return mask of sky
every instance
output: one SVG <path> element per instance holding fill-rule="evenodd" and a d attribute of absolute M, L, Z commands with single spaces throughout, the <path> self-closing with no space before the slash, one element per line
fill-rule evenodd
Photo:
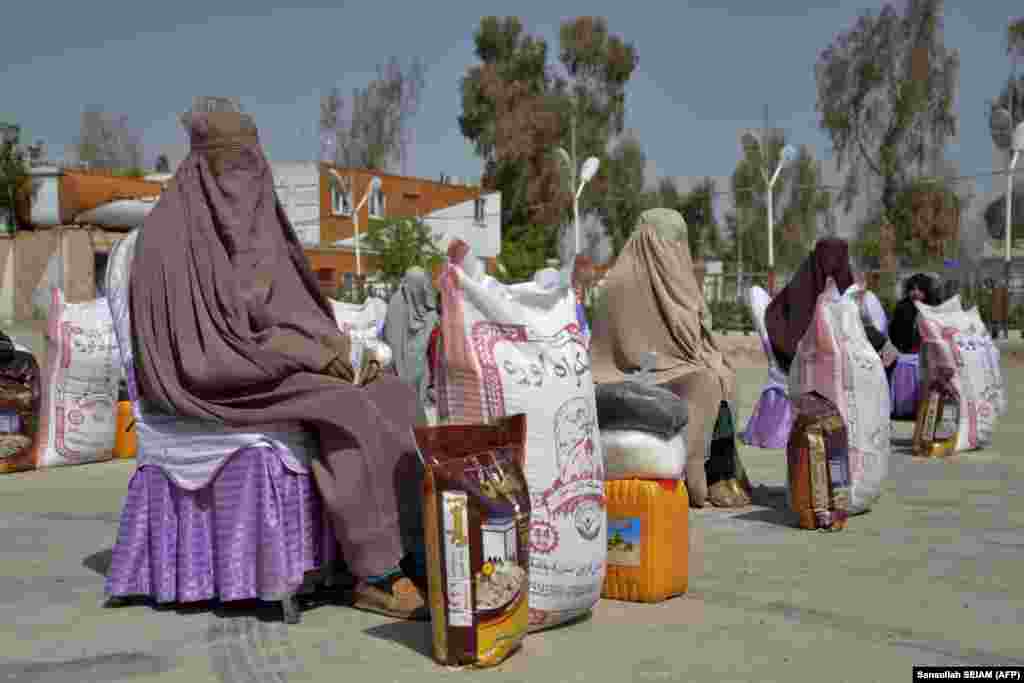
<path fill-rule="evenodd" d="M 187 138 L 177 119 L 196 95 L 235 95 L 256 120 L 266 152 L 273 162 L 319 158 L 319 98 L 335 85 L 345 94 L 365 85 L 388 58 L 421 58 L 427 66 L 427 85 L 420 112 L 413 121 L 414 141 L 406 170 L 408 174 L 436 179 L 441 173 L 475 181 L 482 165 L 458 129 L 460 79 L 475 62 L 472 38 L 481 16 L 515 13 L 530 33 L 548 38 L 550 61 L 556 60 L 559 22 L 583 14 L 606 16 L 610 30 L 636 45 L 640 63 L 627 88 L 627 126 L 637 131 L 649 159 L 649 175 L 690 176 L 731 174 L 739 158 L 738 130 L 770 123 L 786 130 L 791 142 L 809 145 L 819 160 L 830 156 L 830 143 L 818 126 L 814 66 L 818 54 L 864 10 L 878 11 L 880 0 L 792 0 L 560 1 L 446 0 L 442 2 L 301 2 L 304 6 L 279 10 L 266 0 L 177 0 L 173 3 L 106 0 L 63 4 L 58 14 L 51 3 L 17 3 L 0 41 L 0 119 L 19 123 L 28 139 L 46 139 L 51 156 L 58 159 L 77 136 L 81 111 L 90 104 L 124 116 L 142 134 L 150 165 L 161 151 L 177 162 L 187 151 Z M 960 137 L 947 151 L 964 174 L 989 171 L 993 163 L 986 104 L 1006 82 L 1010 69 L 1003 38 L 1007 21 L 1021 11 L 1018 0 L 946 0 L 945 45 L 961 50 Z"/>

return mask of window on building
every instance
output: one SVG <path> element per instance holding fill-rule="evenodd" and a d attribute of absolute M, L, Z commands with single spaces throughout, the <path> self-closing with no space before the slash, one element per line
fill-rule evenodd
<path fill-rule="evenodd" d="M 332 185 L 331 190 L 331 197 L 333 214 L 341 216 L 350 216 L 352 213 L 352 197 L 350 192 L 341 188 L 336 185 Z"/>
<path fill-rule="evenodd" d="M 485 225 L 485 200 L 482 198 L 478 198 L 474 200 L 474 219 L 477 225 Z"/>
<path fill-rule="evenodd" d="M 372 193 L 369 199 L 369 215 L 372 217 L 382 218 L 385 216 L 386 204 L 386 197 L 382 189 Z"/>

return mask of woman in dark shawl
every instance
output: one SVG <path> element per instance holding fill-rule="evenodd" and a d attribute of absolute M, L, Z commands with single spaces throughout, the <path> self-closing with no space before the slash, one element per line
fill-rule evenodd
<path fill-rule="evenodd" d="M 932 306 L 939 305 L 939 298 L 933 279 L 928 275 L 919 273 L 908 279 L 904 285 L 904 297 L 894 307 L 889 328 L 889 335 L 892 342 L 900 353 L 909 354 L 917 353 L 920 345 L 920 337 L 916 322 L 918 313 L 915 302 L 919 302 Z"/>
<path fill-rule="evenodd" d="M 384 330 L 385 339 L 392 351 L 395 369 L 398 376 L 417 390 L 420 423 L 426 423 L 424 408 L 428 400 L 427 390 L 429 384 L 427 350 L 431 334 L 439 319 L 436 293 L 432 286 L 429 274 L 420 268 L 412 268 L 407 272 L 398 289 L 392 296 L 388 307 Z"/>
<path fill-rule="evenodd" d="M 360 579 L 355 590 L 355 607 L 400 617 L 425 619 L 424 598 L 398 568 L 402 555 L 396 471 L 416 450 L 411 430 L 416 418 L 416 392 L 395 376 L 382 376 L 370 385 L 354 386 L 348 337 L 339 331 L 329 301 L 322 295 L 295 233 L 275 194 L 273 179 L 251 118 L 236 112 L 195 112 L 185 118 L 192 147 L 140 232 L 130 283 L 131 316 L 137 353 L 137 377 L 142 399 L 163 412 L 245 426 L 280 421 L 302 421 L 318 432 L 321 450 L 311 465 L 348 567 Z"/>
<path fill-rule="evenodd" d="M 840 239 L 821 239 L 790 281 L 772 300 L 765 313 L 765 324 L 774 355 L 782 372 L 788 375 L 799 343 L 813 319 L 818 298 L 825 289 L 828 277 L 833 277 L 840 292 L 844 292 L 854 283 L 847 242 Z"/>

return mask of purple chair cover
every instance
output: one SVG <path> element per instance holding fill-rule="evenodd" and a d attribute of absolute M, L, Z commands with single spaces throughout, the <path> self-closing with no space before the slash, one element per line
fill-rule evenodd
<path fill-rule="evenodd" d="M 781 388 L 770 386 L 763 390 L 749 420 L 745 431 L 740 434 L 741 442 L 750 446 L 767 449 L 785 449 L 794 420 L 794 411 L 791 402 Z"/>
<path fill-rule="evenodd" d="M 901 354 L 897 360 L 890 377 L 889 385 L 893 419 L 915 419 L 919 392 L 919 367 L 917 354 Z"/>
<path fill-rule="evenodd" d="M 209 486 L 195 492 L 178 488 L 158 467 L 144 466 L 134 473 L 123 508 L 119 532 L 106 582 L 107 597 L 147 596 L 159 603 L 249 599 L 280 600 L 300 588 L 305 574 L 335 560 L 335 539 L 311 475 L 295 474 L 284 467 L 274 447 L 256 446 L 237 450 Z"/>

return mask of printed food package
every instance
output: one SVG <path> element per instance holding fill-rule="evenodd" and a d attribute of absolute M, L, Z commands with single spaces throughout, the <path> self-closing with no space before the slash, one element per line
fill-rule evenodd
<path fill-rule="evenodd" d="M 523 470 L 526 438 L 526 416 L 519 415 L 479 425 L 452 425 L 415 428 L 415 437 L 425 469 L 423 488 L 424 524 L 427 553 L 430 606 L 435 659 L 445 665 L 487 667 L 497 665 L 518 648 L 528 629 L 530 499 Z"/>
<path fill-rule="evenodd" d="M 9 360 L 0 367 L 0 474 L 34 469 L 34 448 L 37 437 L 37 423 L 40 410 L 41 395 L 40 370 L 37 361 L 26 347 L 14 344 Z"/>
<path fill-rule="evenodd" d="M 849 512 L 850 484 L 847 431 L 840 412 L 825 399 L 814 393 L 801 395 L 793 404 L 797 416 L 787 444 L 787 496 L 790 507 L 799 516 L 799 526 L 805 529 L 840 530 L 846 527 Z"/>
<path fill-rule="evenodd" d="M 42 468 L 111 460 L 115 444 L 118 388 L 122 373 L 112 317 L 106 298 L 76 304 L 66 303 L 61 290 L 53 288 L 47 338 L 48 353 L 47 376 L 43 384 L 43 406 L 36 466 Z"/>
<path fill-rule="evenodd" d="M 524 413 L 528 418 L 525 471 L 532 503 L 530 538 L 530 629 L 534 631 L 565 623 L 588 614 L 600 598 L 607 560 L 605 481 L 605 462 L 598 426 L 594 384 L 590 369 L 589 343 L 577 319 L 577 294 L 568 285 L 548 289 L 531 282 L 510 286 L 476 274 L 465 243 L 456 241 L 449 249 L 449 260 L 441 276 L 441 343 L 436 380 L 439 421 L 478 423 L 503 416 Z"/>
<path fill-rule="evenodd" d="M 960 399 L 952 383 L 953 373 L 950 368 L 939 368 L 938 376 L 932 380 L 918 409 L 913 440 L 913 454 L 918 457 L 944 457 L 955 453 L 959 433 L 960 419 Z"/>

